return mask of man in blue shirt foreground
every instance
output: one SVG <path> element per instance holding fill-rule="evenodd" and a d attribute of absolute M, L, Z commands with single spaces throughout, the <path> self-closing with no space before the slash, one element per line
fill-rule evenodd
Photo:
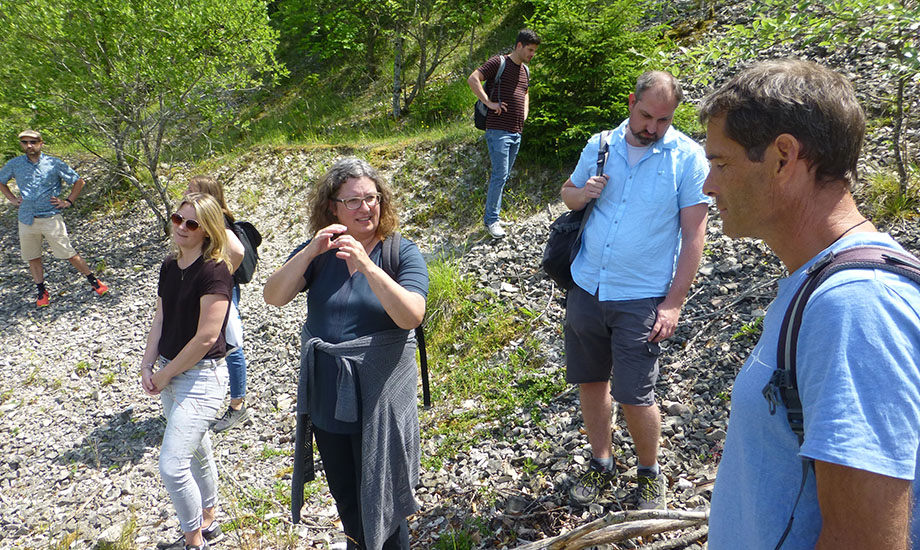
<path fill-rule="evenodd" d="M 61 213 L 63 209 L 72 207 L 83 188 L 85 182 L 76 172 L 60 159 L 42 154 L 43 141 L 39 132 L 27 129 L 19 134 L 20 146 L 25 154 L 10 160 L 0 170 L 0 190 L 7 200 L 18 206 L 19 234 L 22 259 L 27 262 L 38 292 L 36 304 L 39 308 L 49 305 L 49 294 L 45 287 L 42 257 L 42 238 L 47 240 L 55 257 L 68 260 L 88 280 L 92 290 L 99 295 L 105 294 L 109 288 L 94 276 L 87 264 L 73 249 Z M 73 186 L 67 198 L 58 197 L 62 190 L 62 180 Z M 7 184 L 10 179 L 15 179 L 21 196 L 14 195 Z"/>
<path fill-rule="evenodd" d="M 789 527 L 782 549 L 910 549 L 910 519 L 920 445 L 920 289 L 908 279 L 894 273 L 869 269 L 847 269 L 833 275 L 807 301 L 797 341 L 797 384 L 804 415 L 804 442 L 801 446 L 787 419 L 785 406 L 778 404 L 773 415 L 762 392 L 775 370 L 779 330 L 789 303 L 812 265 L 825 255 L 862 244 L 903 250 L 889 235 L 880 233 L 860 214 L 849 190 L 854 179 L 865 130 L 865 117 L 848 80 L 818 64 L 797 60 L 779 60 L 758 64 L 743 71 L 703 101 L 700 118 L 707 127 L 706 152 L 712 167 L 703 190 L 716 201 L 726 235 L 764 239 L 789 271 L 765 317 L 762 336 L 739 373 L 733 387 L 728 434 L 713 493 L 709 537 L 709 549 L 775 549 Z M 797 506 L 803 458 L 812 459 Z M 918 527 L 915 515 L 912 546 L 918 547 Z"/>
<path fill-rule="evenodd" d="M 615 473 L 611 431 L 612 398 L 621 404 L 637 453 L 638 508 L 666 508 L 666 479 L 657 462 L 661 422 L 653 390 L 658 372 L 659 342 L 673 335 L 681 308 L 701 260 L 709 201 L 701 189 L 709 168 L 701 147 L 671 126 L 673 115 L 682 98 L 682 88 L 670 73 L 652 70 L 638 77 L 635 93 L 629 95 L 629 118 L 610 134 L 609 151 L 602 176 L 595 176 L 600 136 L 595 134 L 583 151 L 579 163 L 560 191 L 564 202 L 572 210 L 582 210 L 591 199 L 598 199 L 585 227 L 581 247 L 571 267 L 575 284 L 567 296 L 565 331 L 568 382 L 579 385 L 582 412 L 593 456 L 587 471 L 568 492 L 574 504 L 585 506 L 603 497 L 611 487 Z"/>

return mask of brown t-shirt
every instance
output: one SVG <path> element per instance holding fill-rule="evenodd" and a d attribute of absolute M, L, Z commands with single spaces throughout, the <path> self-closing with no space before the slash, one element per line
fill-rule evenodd
<path fill-rule="evenodd" d="M 183 270 L 179 268 L 175 257 L 171 256 L 162 263 L 158 287 L 158 296 L 162 299 L 163 309 L 163 322 L 161 334 L 158 344 L 158 353 L 171 361 L 193 337 L 197 332 L 200 313 L 200 300 L 203 295 L 216 294 L 224 296 L 228 299 L 228 310 L 233 283 L 227 264 L 223 262 L 206 261 L 201 256 L 187 268 Z M 225 314 L 220 334 L 216 342 L 203 358 L 213 359 L 225 356 L 227 348 L 224 333 L 228 316 Z"/>
<path fill-rule="evenodd" d="M 507 111 L 498 116 L 491 110 L 487 113 L 486 129 L 496 129 L 521 134 L 524 121 L 524 102 L 529 86 L 529 79 L 528 74 L 524 67 L 513 62 L 509 56 L 505 56 L 505 67 L 501 75 L 500 90 L 500 100 L 506 104 Z M 491 58 L 478 69 L 485 81 L 489 83 L 493 80 L 500 65 L 501 56 L 497 55 Z M 498 99 L 497 93 L 493 86 L 491 97 L 493 101 Z"/>

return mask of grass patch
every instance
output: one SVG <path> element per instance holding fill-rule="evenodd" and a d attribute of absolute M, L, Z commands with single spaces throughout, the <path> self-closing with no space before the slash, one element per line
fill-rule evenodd
<path fill-rule="evenodd" d="M 879 172 L 868 176 L 865 191 L 867 201 L 872 209 L 872 216 L 875 221 L 896 222 L 914 219 L 918 217 L 918 207 L 920 207 L 920 191 L 916 175 L 911 180 L 905 192 L 901 188 L 897 176 L 891 172 Z M 914 174 L 918 173 L 914 169 Z"/>
<path fill-rule="evenodd" d="M 566 387 L 561 372 L 550 376 L 543 371 L 546 362 L 539 342 L 532 334 L 533 312 L 512 307 L 489 290 L 479 288 L 474 280 L 460 275 L 456 262 L 442 259 L 429 263 L 430 290 L 428 297 L 428 318 L 426 330 L 429 357 L 434 379 L 432 389 L 434 403 L 441 404 L 435 412 L 423 438 L 437 441 L 437 452 L 424 458 L 426 467 L 438 469 L 444 461 L 483 437 L 497 437 L 492 432 L 497 425 L 523 422 L 527 413 L 539 420 L 541 406 Z"/>

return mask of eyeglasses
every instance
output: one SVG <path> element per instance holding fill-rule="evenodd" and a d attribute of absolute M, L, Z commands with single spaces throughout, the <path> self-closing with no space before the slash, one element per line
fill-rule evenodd
<path fill-rule="evenodd" d="M 200 227 L 200 223 L 193 219 L 186 219 L 178 213 L 173 213 L 170 218 L 173 224 L 177 226 L 181 226 L 183 222 L 185 222 L 186 228 L 191 231 L 197 231 Z"/>
<path fill-rule="evenodd" d="M 351 210 L 356 210 L 360 208 L 362 203 L 366 203 L 368 207 L 374 207 L 381 201 L 382 197 L 380 193 L 373 193 L 375 194 L 370 194 L 363 197 L 355 197 L 344 199 L 334 198 L 331 200 L 343 203 L 346 209 Z"/>
<path fill-rule="evenodd" d="M 20 142 L 22 144 L 34 145 L 39 143 L 42 141 L 38 140 L 31 140 L 21 139 Z"/>

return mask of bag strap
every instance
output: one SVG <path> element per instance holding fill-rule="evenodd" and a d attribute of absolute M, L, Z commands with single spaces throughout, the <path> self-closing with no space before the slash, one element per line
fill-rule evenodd
<path fill-rule="evenodd" d="M 398 270 L 400 262 L 399 253 L 401 241 L 401 235 L 398 233 L 394 233 L 383 241 L 382 250 L 382 268 L 392 279 L 396 280 Z M 429 373 L 423 325 L 419 325 L 415 330 L 420 358 L 420 362 L 422 378 L 423 404 L 425 408 L 429 408 L 431 404 L 430 394 Z"/>
<path fill-rule="evenodd" d="M 816 289 L 833 274 L 846 269 L 878 269 L 892 272 L 908 278 L 920 286 L 920 260 L 911 255 L 880 246 L 858 246 L 836 252 L 830 252 L 815 263 L 806 272 L 806 279 L 798 289 L 786 311 L 780 330 L 777 351 L 777 366 L 769 382 L 763 389 L 763 394 L 768 402 L 770 414 L 775 414 L 777 404 L 781 403 L 787 408 L 787 419 L 792 430 L 796 434 L 800 448 L 804 441 L 804 415 L 797 384 L 796 365 L 797 340 L 807 302 Z M 800 487 L 787 525 L 774 550 L 780 549 L 791 530 L 797 505 L 801 497 L 809 468 L 814 462 L 810 459 L 803 457 Z"/>
<path fill-rule="evenodd" d="M 597 157 L 596 172 L 596 176 L 601 176 L 608 156 L 609 148 L 609 140 L 610 130 L 605 130 L 601 132 Z M 586 223 L 595 205 L 597 199 L 591 199 L 586 206 L 584 215 L 576 237 L 575 242 L 579 242 L 586 225 Z"/>
<path fill-rule="evenodd" d="M 501 90 L 500 86 L 501 80 L 501 76 L 505 68 L 506 60 L 505 55 L 500 55 L 500 64 L 496 72 L 496 76 L 492 79 L 493 85 L 491 91 L 497 94 L 495 101 L 499 103 L 501 102 Z M 488 98 L 491 100 L 491 92 Z"/>

